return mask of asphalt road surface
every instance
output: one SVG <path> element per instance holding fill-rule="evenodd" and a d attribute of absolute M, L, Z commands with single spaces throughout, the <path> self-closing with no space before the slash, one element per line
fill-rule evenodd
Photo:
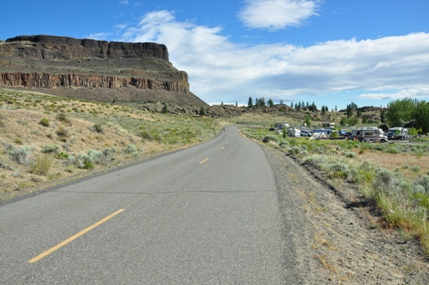
<path fill-rule="evenodd" d="M 88 179 L 38 195 L 0 206 L 0 284 L 300 284 L 299 275 L 293 259 L 293 243 L 288 241 L 279 204 L 274 173 L 261 146 L 240 136 L 234 127 L 228 127 L 225 132 L 209 142 L 103 175 Z"/>

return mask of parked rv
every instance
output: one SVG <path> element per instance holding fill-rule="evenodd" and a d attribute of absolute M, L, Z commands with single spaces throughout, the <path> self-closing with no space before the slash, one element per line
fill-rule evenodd
<path fill-rule="evenodd" d="M 387 142 L 387 137 L 382 129 L 381 129 L 374 127 L 365 127 L 367 128 L 362 128 L 353 130 L 352 132 L 351 139 L 362 141 L 386 142 Z"/>
<path fill-rule="evenodd" d="M 287 135 L 291 137 L 300 137 L 301 135 L 301 131 L 299 129 L 292 127 L 288 127 L 287 130 Z"/>
<path fill-rule="evenodd" d="M 408 129 L 407 128 L 397 127 L 393 127 L 395 128 L 390 128 L 388 132 L 387 137 L 390 140 L 402 140 L 409 139 L 410 137 L 408 133 Z"/>

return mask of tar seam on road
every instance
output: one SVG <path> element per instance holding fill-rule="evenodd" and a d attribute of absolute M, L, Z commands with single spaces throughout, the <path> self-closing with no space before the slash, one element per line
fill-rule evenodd
<path fill-rule="evenodd" d="M 48 255 L 60 248 L 71 242 L 76 239 L 107 221 L 117 215 L 124 211 L 125 211 L 125 209 L 121 209 L 108 216 L 96 223 L 92 225 L 78 233 L 60 243 L 48 250 L 29 260 L 28 263 L 34 263 L 38 261 Z"/>

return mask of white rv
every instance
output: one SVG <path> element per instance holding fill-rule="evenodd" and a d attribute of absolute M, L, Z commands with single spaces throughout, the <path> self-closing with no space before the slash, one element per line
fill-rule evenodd
<path fill-rule="evenodd" d="M 361 128 L 353 130 L 352 133 L 351 138 L 355 140 L 364 141 L 383 142 L 387 142 L 387 137 L 383 130 L 375 127 L 364 127 L 366 128 Z"/>
<path fill-rule="evenodd" d="M 287 130 L 287 135 L 291 137 L 300 137 L 301 135 L 301 131 L 299 129 L 292 127 L 288 127 Z"/>
<path fill-rule="evenodd" d="M 408 129 L 406 128 L 399 127 L 395 127 L 389 129 L 387 136 L 389 140 L 400 140 L 409 139 L 410 137 L 408 133 Z"/>

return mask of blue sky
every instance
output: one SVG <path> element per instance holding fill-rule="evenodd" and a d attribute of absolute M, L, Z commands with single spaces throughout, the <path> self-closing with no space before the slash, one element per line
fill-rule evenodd
<path fill-rule="evenodd" d="M 423 0 L 219 0 L 215 1 L 177 0 L 126 0 L 82 1 L 22 0 L 18 1 L 6 1 L 2 6 L 0 41 L 19 35 L 45 34 L 81 38 L 91 38 L 110 41 L 155 42 L 167 45 L 171 61 L 175 67 L 188 73 L 192 92 L 209 104 L 247 104 L 249 97 L 271 99 L 277 103 L 281 100 L 287 104 L 301 101 L 315 103 L 320 109 L 322 105 L 342 109 L 352 102 L 360 106 L 385 106 L 391 101 L 407 97 L 428 101 L 429 95 L 429 1 Z"/>

